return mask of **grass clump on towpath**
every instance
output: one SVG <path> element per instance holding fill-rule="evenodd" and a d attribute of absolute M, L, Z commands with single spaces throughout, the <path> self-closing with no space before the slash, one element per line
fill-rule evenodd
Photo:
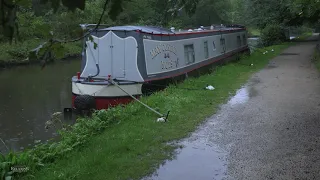
<path fill-rule="evenodd" d="M 317 45 L 314 51 L 312 60 L 314 63 L 317 69 L 320 71 L 320 41 L 318 41 Z"/>
<path fill-rule="evenodd" d="M 109 110 L 98 111 L 91 119 L 80 119 L 70 132 L 65 130 L 62 134 L 62 139 L 59 143 L 45 145 L 37 147 L 29 152 L 32 158 L 43 165 L 33 167 L 29 160 L 27 166 L 32 166 L 29 172 L 29 176 L 19 177 L 19 179 L 53 180 L 60 179 L 78 179 L 83 180 L 94 179 L 109 180 L 124 179 L 138 179 L 151 173 L 165 160 L 172 157 L 172 154 L 177 147 L 174 145 L 169 145 L 170 142 L 184 138 L 194 131 L 199 124 L 212 115 L 218 110 L 220 104 L 225 103 L 231 95 L 235 94 L 236 90 L 241 87 L 253 73 L 266 66 L 269 60 L 277 55 L 290 44 L 287 43 L 258 50 L 249 57 L 243 57 L 240 61 L 228 64 L 217 68 L 210 74 L 204 75 L 198 78 L 191 78 L 176 86 L 170 86 L 163 91 L 158 92 L 148 97 L 142 97 L 142 101 L 164 113 L 170 110 L 169 121 L 165 123 L 156 122 L 157 117 L 155 114 L 136 102 L 123 107 L 118 106 Z M 210 91 L 203 88 L 208 84 L 214 86 L 216 90 Z M 204 90 L 187 90 L 182 88 L 202 89 Z M 267 50 L 268 54 L 262 54 Z"/>

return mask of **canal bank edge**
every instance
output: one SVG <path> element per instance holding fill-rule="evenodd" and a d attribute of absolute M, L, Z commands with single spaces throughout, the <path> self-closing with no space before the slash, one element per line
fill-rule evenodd
<path fill-rule="evenodd" d="M 5 69 L 19 66 L 23 66 L 39 64 L 40 66 L 41 62 L 42 61 L 31 61 L 27 59 L 23 60 L 17 60 L 1 61 L 0 59 L 0 69 Z M 58 60 L 62 61 L 76 58 L 81 56 L 81 53 L 76 53 L 74 54 L 69 54 L 67 55 L 63 58 Z M 49 64 L 53 62 L 47 62 Z"/>
<path fill-rule="evenodd" d="M 63 140 L 57 143 L 44 144 L 36 147 L 32 150 L 28 150 L 22 153 L 23 158 L 27 153 L 29 158 L 19 162 L 30 167 L 29 175 L 33 174 L 36 179 L 53 179 L 58 178 L 67 179 L 72 177 L 80 179 L 126 179 L 130 178 L 137 179 L 152 173 L 163 160 L 171 158 L 176 147 L 166 143 L 186 137 L 202 122 L 216 112 L 220 104 L 224 103 L 237 89 L 241 87 L 253 73 L 265 67 L 269 60 L 279 54 L 292 43 L 285 43 L 285 44 L 273 46 L 257 50 L 249 57 L 244 57 L 238 62 L 232 63 L 216 68 L 212 74 L 205 75 L 198 78 L 191 78 L 180 84 L 177 87 L 171 86 L 164 91 L 155 94 L 149 97 L 143 97 L 142 101 L 153 107 L 156 107 L 163 111 L 171 110 L 168 123 L 158 123 L 154 121 L 157 118 L 150 112 L 146 111 L 144 107 L 136 103 L 132 103 L 124 108 L 118 107 L 105 111 L 99 111 L 90 119 L 79 119 L 78 123 L 72 127 L 72 131 L 62 131 L 61 135 Z M 215 90 L 194 91 L 181 89 L 191 87 L 205 87 L 208 84 L 213 85 Z M 34 179 L 29 176 L 21 176 L 20 179 Z M 266 50 L 270 53 L 263 54 Z M 41 168 L 43 163 L 46 167 Z M 107 127 L 108 131 L 104 131 Z M 17 155 L 17 159 L 21 158 Z"/>
<path fill-rule="evenodd" d="M 10 44 L 8 43 L 0 43 L 0 69 L 7 68 L 9 68 L 19 66 L 24 66 L 28 65 L 41 64 L 41 59 L 34 59 L 36 58 L 29 59 L 28 55 L 29 56 L 31 52 L 35 51 L 34 47 L 39 47 L 39 45 L 44 43 L 41 40 L 37 39 L 31 39 L 20 42 Z M 66 44 L 63 45 L 64 49 L 64 55 L 62 59 L 56 59 L 59 60 L 65 60 L 70 58 L 79 57 L 81 54 L 82 45 L 78 42 L 75 42 Z"/>

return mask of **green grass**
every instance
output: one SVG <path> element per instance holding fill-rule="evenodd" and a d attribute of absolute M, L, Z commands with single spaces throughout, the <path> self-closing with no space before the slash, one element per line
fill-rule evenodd
<path fill-rule="evenodd" d="M 314 34 L 311 32 L 305 32 L 295 38 L 293 41 L 295 40 L 300 41 L 306 40 Z"/>
<path fill-rule="evenodd" d="M 249 36 L 260 36 L 261 34 L 260 30 L 259 30 L 256 28 L 249 27 L 247 28 Z"/>
<path fill-rule="evenodd" d="M 159 109 L 164 113 L 170 110 L 169 122 L 165 123 L 160 123 L 156 122 L 157 116 L 138 103 L 132 103 L 123 108 L 119 106 L 106 111 L 100 111 L 95 114 L 92 119 L 79 119 L 79 121 L 75 126 L 78 134 L 64 134 L 60 144 L 51 145 L 37 151 L 37 157 L 46 157 L 46 162 L 55 162 L 45 164 L 45 167 L 39 168 L 33 172 L 34 178 L 28 177 L 21 177 L 18 179 L 56 180 L 61 179 L 77 179 L 81 180 L 96 179 L 94 180 L 139 179 L 155 171 L 158 166 L 165 160 L 171 158 L 177 146 L 167 144 L 187 136 L 196 129 L 199 124 L 212 115 L 218 110 L 220 104 L 225 103 L 232 94 L 245 83 L 252 74 L 265 67 L 269 60 L 277 55 L 291 44 L 287 43 L 266 48 L 270 53 L 263 55 L 261 49 L 256 51 L 249 57 L 243 57 L 240 61 L 216 68 L 213 73 L 202 76 L 198 78 L 191 78 L 176 86 L 171 86 L 164 90 L 148 97 L 143 97 L 141 100 L 152 107 Z M 187 90 L 181 88 L 203 88 L 208 84 L 213 85 L 216 89 L 212 91 L 204 90 Z M 77 144 L 77 142 L 84 142 L 77 146 L 68 148 L 63 146 L 63 144 Z M 70 149 L 58 156 L 57 151 L 49 150 L 57 148 L 65 150 Z M 273 52 L 269 51 L 272 49 L 276 50 Z"/>
<path fill-rule="evenodd" d="M 312 60 L 314 63 L 317 69 L 320 71 L 320 53 L 319 48 L 315 48 L 315 49 Z"/>

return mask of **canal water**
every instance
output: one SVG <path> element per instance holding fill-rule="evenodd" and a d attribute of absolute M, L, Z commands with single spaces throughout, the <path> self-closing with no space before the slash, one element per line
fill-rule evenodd
<path fill-rule="evenodd" d="M 45 128 L 45 124 L 54 112 L 61 112 L 66 107 L 71 107 L 71 77 L 75 75 L 80 69 L 80 58 L 77 58 L 66 61 L 57 61 L 56 63 L 48 65 L 42 71 L 39 65 L 26 66 L 13 68 L 4 70 L 0 70 L 0 134 L 0 152 L 7 152 L 6 145 L 10 150 L 17 151 L 31 147 L 38 143 L 44 142 L 57 136 L 55 128 L 47 130 Z M 250 39 L 249 37 L 248 42 L 251 48 L 255 46 L 257 39 Z M 3 140 L 6 146 L 3 144 L 1 140 Z"/>
<path fill-rule="evenodd" d="M 63 111 L 63 108 L 67 107 L 71 107 L 71 77 L 75 75 L 80 68 L 80 58 L 63 61 L 58 61 L 53 64 L 47 65 L 43 70 L 37 65 L 18 67 L 4 70 L 0 69 L 0 138 L 0 152 L 7 152 L 6 146 L 11 150 L 18 151 L 28 147 L 32 147 L 34 144 L 46 141 L 56 136 L 56 129 L 45 130 L 45 122 L 50 119 L 51 115 L 55 112 Z M 2 139 L 5 143 L 1 142 Z"/>

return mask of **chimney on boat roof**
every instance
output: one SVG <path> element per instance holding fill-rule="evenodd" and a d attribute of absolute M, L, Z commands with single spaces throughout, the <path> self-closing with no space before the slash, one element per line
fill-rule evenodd
<path fill-rule="evenodd" d="M 170 28 L 171 32 L 175 32 L 175 28 L 173 27 Z"/>
<path fill-rule="evenodd" d="M 80 24 L 80 26 L 82 30 L 86 30 L 87 24 Z"/>

